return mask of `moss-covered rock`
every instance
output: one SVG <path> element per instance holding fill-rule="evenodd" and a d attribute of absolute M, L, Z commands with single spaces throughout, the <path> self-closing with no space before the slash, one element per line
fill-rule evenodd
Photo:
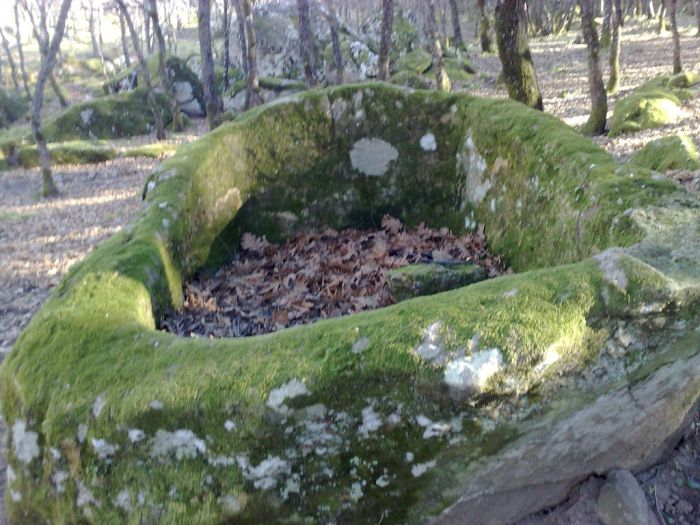
<path fill-rule="evenodd" d="M 154 521 L 182 523 L 454 522 L 468 515 L 475 523 L 503 524 L 562 499 L 579 479 L 617 467 L 633 469 L 653 462 L 684 422 L 700 393 L 700 256 L 700 204 L 670 183 L 640 168 L 618 166 L 609 155 L 556 119 L 513 102 L 366 84 L 309 92 L 243 114 L 198 141 L 184 146 L 154 173 L 145 188 L 143 210 L 130 227 L 110 239 L 73 268 L 21 336 L 0 370 L 0 395 L 10 431 L 8 507 L 12 523 L 135 523 Z M 304 229 L 374 224 L 389 212 L 410 226 L 419 222 L 461 230 L 482 223 L 492 246 L 521 274 L 501 277 L 442 294 L 410 300 L 385 309 L 250 338 L 211 340 L 174 337 L 157 329 L 163 311 L 181 304 L 183 279 L 232 255 L 244 230 L 279 239 Z M 430 133 L 437 147 L 422 147 Z"/>
<path fill-rule="evenodd" d="M 695 95 L 688 89 L 700 83 L 700 76 L 692 72 L 686 72 L 676 75 L 666 75 L 654 78 L 641 86 L 616 104 L 614 109 L 609 133 L 611 137 L 624 133 L 656 128 L 675 123 L 680 116 L 682 101 L 690 98 Z"/>
<path fill-rule="evenodd" d="M 435 263 L 425 263 L 406 266 L 398 269 L 392 270 L 387 273 L 387 283 L 389 290 L 396 301 L 402 301 L 413 298 L 448 291 L 481 281 L 487 278 L 485 272 L 480 266 L 472 264 L 447 265 Z"/>
<path fill-rule="evenodd" d="M 650 142 L 644 146 L 641 150 L 634 154 L 631 160 L 634 164 L 650 169 L 663 172 L 668 170 L 677 169 L 695 170 L 700 168 L 700 157 L 694 143 L 686 134 L 678 134 L 667 136 Z"/>
<path fill-rule="evenodd" d="M 263 77 L 259 79 L 260 93 L 263 103 L 266 103 L 281 97 L 286 96 L 306 90 L 307 86 L 303 82 L 294 80 L 272 77 Z M 223 94 L 224 108 L 227 111 L 239 112 L 244 110 L 247 91 L 247 80 L 240 80 L 231 84 L 228 90 Z"/>
<path fill-rule="evenodd" d="M 202 84 L 198 77 L 188 66 L 185 60 L 174 56 L 169 56 L 165 61 L 166 71 L 172 83 L 175 97 L 181 110 L 190 117 L 198 117 L 204 115 L 205 102 Z M 124 70 L 107 80 L 103 85 L 103 89 L 106 94 L 114 94 L 132 90 L 141 85 L 139 77 L 139 66 L 137 64 Z M 154 86 L 161 82 L 160 76 L 158 56 L 154 55 L 148 59 L 148 67 Z"/>
<path fill-rule="evenodd" d="M 73 141 L 62 143 L 53 143 L 48 146 L 51 153 L 52 164 L 87 164 L 104 162 L 115 158 L 116 154 L 113 148 L 106 144 L 97 144 L 87 141 Z M 28 145 L 23 147 L 19 150 L 18 159 L 19 165 L 25 168 L 36 167 L 40 165 L 38 151 L 35 145 Z"/>
<path fill-rule="evenodd" d="M 15 122 L 25 115 L 28 109 L 28 104 L 23 98 L 15 94 L 10 93 L 5 90 L 0 88 L 0 128 L 8 127 L 11 124 Z"/>

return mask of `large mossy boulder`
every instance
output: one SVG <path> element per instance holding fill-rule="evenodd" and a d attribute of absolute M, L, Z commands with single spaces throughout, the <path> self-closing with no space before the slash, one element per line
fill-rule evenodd
<path fill-rule="evenodd" d="M 302 93 L 246 113 L 181 149 L 152 175 L 145 188 L 143 209 L 134 222 L 75 265 L 17 341 L 0 370 L 0 395 L 9 430 L 7 505 L 11 523 L 456 523 L 503 524 L 564 499 L 571 488 L 590 474 L 649 466 L 674 444 L 700 398 L 700 203 L 670 182 L 636 166 L 619 166 L 607 153 L 554 118 L 509 101 L 403 89 L 384 84 L 363 84 Z M 519 273 L 378 310 L 250 338 L 212 339 L 180 338 L 157 329 L 162 314 L 181 305 L 183 280 L 232 256 L 243 232 L 262 233 L 277 241 L 302 230 L 377 224 L 386 212 L 411 225 L 447 226 L 458 232 L 483 224 L 491 248 Z"/>
<path fill-rule="evenodd" d="M 700 82 L 700 76 L 692 72 L 686 72 L 675 75 L 664 75 L 650 80 L 622 99 L 615 105 L 611 122 L 609 136 L 613 137 L 624 133 L 640 131 L 646 129 L 659 128 L 676 122 L 680 116 L 682 101 L 691 98 L 695 95 L 694 87 Z"/>
<path fill-rule="evenodd" d="M 188 66 L 185 60 L 174 56 L 169 56 L 165 63 L 166 72 L 169 76 L 172 83 L 175 98 L 182 112 L 191 117 L 199 117 L 205 115 L 205 105 L 203 88 L 200 79 Z M 130 91 L 142 85 L 138 65 L 133 65 L 107 80 L 103 85 L 103 89 L 106 94 L 112 94 Z M 154 55 L 148 59 L 148 68 L 154 85 L 161 83 L 158 56 Z"/>
<path fill-rule="evenodd" d="M 635 164 L 650 169 L 662 172 L 675 169 L 694 170 L 700 169 L 700 157 L 697 149 L 694 143 L 687 135 L 679 133 L 658 139 L 650 142 L 632 156 L 631 161 Z"/>
<path fill-rule="evenodd" d="M 259 79 L 260 95 L 264 103 L 270 102 L 278 98 L 294 94 L 307 89 L 306 85 L 300 81 L 271 77 L 263 77 Z M 223 99 L 224 110 L 238 112 L 244 111 L 247 94 L 247 80 L 240 80 L 231 84 L 224 94 Z"/>

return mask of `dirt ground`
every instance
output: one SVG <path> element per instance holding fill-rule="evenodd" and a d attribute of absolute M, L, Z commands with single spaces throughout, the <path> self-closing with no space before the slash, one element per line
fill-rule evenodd
<path fill-rule="evenodd" d="M 0 341 L 0 361 L 11 348 L 19 334 L 71 265 L 82 258 L 94 246 L 122 228 L 129 222 L 139 207 L 139 196 L 145 177 L 158 161 L 141 159 L 118 159 L 101 165 L 57 167 L 56 172 L 60 196 L 50 200 L 38 199 L 40 176 L 37 169 L 0 172 Z M 666 462 L 656 468 L 638 475 L 659 523 L 700 524 L 700 484 L 700 424 L 697 417 L 686 438 Z M 589 110 L 584 46 L 572 43 L 577 36 L 573 34 L 533 40 L 531 45 L 547 111 L 575 126 L 585 122 Z M 610 106 L 635 87 L 654 76 L 671 71 L 672 48 L 670 34 L 655 35 L 654 24 L 632 22 L 623 30 L 621 93 L 610 99 Z M 687 105 L 682 122 L 672 127 L 609 139 L 604 136 L 594 140 L 622 161 L 649 140 L 682 130 L 700 146 L 700 98 Z M 527 518 L 519 525 L 550 525 L 599 524 L 595 509 L 596 485 L 594 480 L 573 492 L 570 500 L 553 510 Z M 480 73 L 469 92 L 485 96 L 506 96 L 494 83 L 501 67 L 496 56 L 472 56 L 472 63 Z M 686 69 L 700 69 L 700 39 L 694 37 L 689 22 L 682 39 L 683 58 Z M 692 189 L 700 189 L 700 172 L 681 172 L 673 175 Z M 0 525 L 4 522 L 2 511 L 5 465 L 0 456 Z M 180 142 L 190 140 L 202 131 L 201 124 L 194 132 L 180 138 Z M 0 421 L 0 441 L 7 435 Z"/>

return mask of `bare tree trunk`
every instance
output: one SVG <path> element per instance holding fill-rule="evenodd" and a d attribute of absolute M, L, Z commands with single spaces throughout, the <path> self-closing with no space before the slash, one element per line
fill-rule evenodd
<path fill-rule="evenodd" d="M 53 71 L 49 74 L 49 80 L 53 90 L 58 100 L 61 107 L 65 109 L 68 105 L 68 101 L 66 99 L 55 78 Z"/>
<path fill-rule="evenodd" d="M 437 24 L 435 12 L 435 0 L 427 0 L 427 15 L 428 29 L 430 36 L 432 47 L 433 68 L 436 76 L 437 90 L 450 92 L 451 88 L 450 81 L 444 69 L 442 47 L 439 35 L 437 29 Z"/>
<path fill-rule="evenodd" d="M 15 91 L 19 96 L 20 92 L 20 88 L 17 75 L 16 65 L 12 56 L 11 50 L 9 46 L 9 43 L 1 27 L 0 28 L 0 37 L 10 67 L 11 73 L 11 77 L 14 87 Z"/>
<path fill-rule="evenodd" d="M 700 0 L 694 0 L 694 11 L 697 23 L 697 32 L 696 36 L 700 37 Z"/>
<path fill-rule="evenodd" d="M 494 43 L 491 27 L 491 22 L 489 17 L 486 12 L 485 6 L 486 0 L 477 0 L 480 18 L 479 23 L 479 34 L 482 52 L 492 53 L 496 51 L 496 47 Z"/>
<path fill-rule="evenodd" d="M 658 13 L 658 22 L 657 33 L 661 34 L 660 33 L 665 30 L 666 26 L 665 21 L 666 9 L 665 0 L 661 0 L 661 4 Z"/>
<path fill-rule="evenodd" d="M 621 27 L 622 15 L 622 0 L 611 0 L 614 4 L 614 12 L 612 16 L 611 27 L 611 35 L 610 64 L 610 75 L 607 90 L 612 94 L 617 92 L 619 88 L 620 78 Z"/>
<path fill-rule="evenodd" d="M 240 51 L 241 49 L 241 63 L 243 72 L 246 78 L 248 77 L 248 55 L 246 35 L 245 24 L 245 17 L 241 3 L 241 0 L 233 0 L 234 8 L 236 12 L 237 25 L 237 29 Z"/>
<path fill-rule="evenodd" d="M 120 9 L 119 12 L 119 18 L 121 38 L 122 50 L 124 56 L 126 68 L 131 66 L 131 62 L 129 54 L 128 43 L 125 24 L 124 17 Z"/>
<path fill-rule="evenodd" d="M 336 71 L 336 84 L 341 85 L 344 80 L 344 70 L 341 47 L 339 36 L 340 29 L 336 11 L 332 0 L 325 0 L 327 11 L 327 16 L 330 29 L 333 54 Z"/>
<path fill-rule="evenodd" d="M 317 53 L 310 21 L 310 10 L 308 0 L 296 0 L 299 22 L 299 33 L 301 57 L 304 64 L 304 72 L 307 85 L 314 86 L 317 84 L 316 73 Z"/>
<path fill-rule="evenodd" d="M 458 7 L 457 0 L 449 0 L 450 7 L 451 11 L 452 22 L 454 35 L 454 43 L 455 47 L 460 48 L 464 46 L 464 42 L 461 30 L 460 23 L 460 16 Z"/>
<path fill-rule="evenodd" d="M 667 0 L 669 4 L 669 13 L 673 42 L 673 72 L 676 74 L 682 72 L 680 38 L 677 22 L 677 0 Z"/>
<path fill-rule="evenodd" d="M 40 160 L 42 176 L 42 196 L 47 197 L 55 195 L 59 192 L 52 178 L 51 163 L 51 157 L 41 127 L 41 113 L 46 82 L 51 75 L 59 48 L 64 34 L 66 18 L 71 4 L 71 0 L 63 0 L 56 21 L 53 37 L 49 38 L 45 12 L 40 13 L 40 25 L 32 19 L 35 28 L 35 32 L 41 55 L 41 63 L 36 81 L 34 95 L 32 99 L 31 127 L 34 140 L 37 146 Z M 45 4 L 41 6 L 45 9 Z"/>
<path fill-rule="evenodd" d="M 149 16 L 144 11 L 144 44 L 147 54 L 150 55 L 153 51 L 152 40 L 151 21 Z"/>
<path fill-rule="evenodd" d="M 198 0 L 198 23 L 199 43 L 201 59 L 203 83 L 206 108 L 210 131 L 216 128 L 221 122 L 220 112 L 221 104 L 216 88 L 212 49 L 210 0 Z"/>
<path fill-rule="evenodd" d="M 251 0 L 241 0 L 244 13 L 247 39 L 248 63 L 247 89 L 245 105 L 246 109 L 256 106 L 261 102 L 257 65 L 256 36 L 251 4 Z"/>
<path fill-rule="evenodd" d="M 601 48 L 607 48 L 611 44 L 613 27 L 613 0 L 604 0 L 604 16 L 602 29 L 600 39 L 600 44 Z"/>
<path fill-rule="evenodd" d="M 228 89 L 229 85 L 230 52 L 230 27 L 229 4 L 229 0 L 223 0 L 223 14 L 222 18 L 224 45 L 224 71 L 223 78 L 224 90 Z"/>
<path fill-rule="evenodd" d="M 167 93 L 170 107 L 173 118 L 173 127 L 174 131 L 182 131 L 184 128 L 183 118 L 178 104 L 175 98 L 173 82 L 168 73 L 166 66 L 166 57 L 167 53 L 165 40 L 161 28 L 158 15 L 157 4 L 157 0 L 147 0 L 144 6 L 152 23 L 152 27 L 158 46 L 159 72 L 163 89 Z"/>
<path fill-rule="evenodd" d="M 156 138 L 159 140 L 165 140 L 165 131 L 162 116 L 158 107 L 148 67 L 142 51 L 139 35 L 134 26 L 133 22 L 125 5 L 123 0 L 115 0 L 124 18 L 130 33 L 132 39 L 132 43 L 138 59 L 140 72 L 147 90 L 147 97 L 148 103 L 153 115 L 156 129 Z"/>
<path fill-rule="evenodd" d="M 543 101 L 539 88 L 535 69 L 528 43 L 528 30 L 527 17 L 524 0 L 499 0 L 496 9 L 496 33 L 499 56 L 502 62 L 504 78 L 510 98 L 521 102 L 536 109 L 543 110 Z"/>
<path fill-rule="evenodd" d="M 383 81 L 389 80 L 389 66 L 392 34 L 393 30 L 394 4 L 394 0 L 382 0 L 382 14 L 381 35 L 379 59 L 378 70 L 378 78 Z"/>
<path fill-rule="evenodd" d="M 92 57 L 98 57 L 102 54 L 99 49 L 99 45 L 96 32 L 95 15 L 94 3 L 93 0 L 89 0 L 89 30 L 91 39 L 92 53 Z M 83 3 L 84 10 L 85 8 Z"/>
<path fill-rule="evenodd" d="M 595 28 L 593 0 L 578 0 L 581 10 L 583 36 L 588 48 L 588 76 L 592 107 L 588 122 L 584 127 L 584 132 L 591 135 L 598 135 L 604 133 L 607 116 L 607 98 L 599 62 L 599 41 L 597 32 Z"/>
<path fill-rule="evenodd" d="M 31 94 L 30 92 L 28 75 L 26 69 L 21 38 L 19 12 L 19 0 L 16 0 L 14 7 L 15 31 L 15 35 L 19 59 L 20 70 L 21 72 L 24 90 L 29 100 L 31 100 Z"/>

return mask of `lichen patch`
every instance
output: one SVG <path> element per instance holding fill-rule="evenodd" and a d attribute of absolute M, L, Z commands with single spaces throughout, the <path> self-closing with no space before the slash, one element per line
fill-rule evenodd
<path fill-rule="evenodd" d="M 444 374 L 444 382 L 451 387 L 461 390 L 480 393 L 484 390 L 489 379 L 502 370 L 503 366 L 503 359 L 500 350 L 496 348 L 491 348 L 471 355 L 466 357 L 461 357 L 447 363 Z"/>
<path fill-rule="evenodd" d="M 16 458 L 26 465 L 36 458 L 40 456 L 40 451 L 38 443 L 38 434 L 27 429 L 26 421 L 21 419 L 17 419 L 12 427 L 12 439 L 13 451 Z"/>
<path fill-rule="evenodd" d="M 188 458 L 194 458 L 198 455 L 205 455 L 207 448 L 205 442 L 197 437 L 190 429 L 181 429 L 171 432 L 162 429 L 158 429 L 152 441 L 151 446 L 151 455 L 154 457 L 163 457 L 173 454 L 177 460 Z"/>
<path fill-rule="evenodd" d="M 379 176 L 383 175 L 388 171 L 390 163 L 398 159 L 399 153 L 397 149 L 389 143 L 379 138 L 363 138 L 355 143 L 350 152 L 351 167 L 368 176 Z"/>

